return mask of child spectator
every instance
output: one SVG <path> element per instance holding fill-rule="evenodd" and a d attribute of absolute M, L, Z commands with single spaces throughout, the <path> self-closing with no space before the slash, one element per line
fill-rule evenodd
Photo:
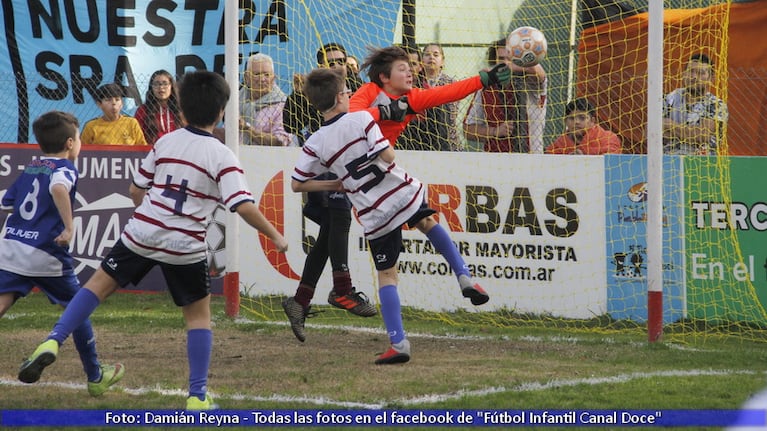
<path fill-rule="evenodd" d="M 603 128 L 597 124 L 595 108 L 584 97 L 570 102 L 565 106 L 565 133 L 554 141 L 551 145 L 545 148 L 545 154 L 568 154 L 587 155 L 620 154 L 622 150 L 620 138 L 614 133 Z"/>
<path fill-rule="evenodd" d="M 108 83 L 97 88 L 94 98 L 97 105 L 104 114 L 87 122 L 84 127 L 81 138 L 82 144 L 89 145 L 147 145 L 141 126 L 135 118 L 122 114 L 123 100 L 123 89 L 118 83 Z"/>
<path fill-rule="evenodd" d="M 145 96 L 145 102 L 137 110 L 134 116 L 140 125 L 146 140 L 150 145 L 154 145 L 158 138 L 169 132 L 183 126 L 181 118 L 175 81 L 172 75 L 164 70 L 157 70 L 151 76 L 149 86 Z"/>

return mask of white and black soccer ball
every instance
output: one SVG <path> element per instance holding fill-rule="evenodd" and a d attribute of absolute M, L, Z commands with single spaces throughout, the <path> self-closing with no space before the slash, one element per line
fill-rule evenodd
<path fill-rule="evenodd" d="M 209 273 L 212 278 L 222 278 L 226 271 L 226 237 L 225 239 L 226 228 L 227 208 L 221 204 L 219 204 L 213 214 L 207 229 L 206 241 L 207 243 L 207 256 Z"/>
<path fill-rule="evenodd" d="M 545 57 L 547 53 L 547 41 L 543 32 L 533 27 L 526 26 L 520 27 L 511 32 L 508 37 L 506 46 L 509 52 L 511 62 L 520 67 L 531 67 L 540 63 Z"/>

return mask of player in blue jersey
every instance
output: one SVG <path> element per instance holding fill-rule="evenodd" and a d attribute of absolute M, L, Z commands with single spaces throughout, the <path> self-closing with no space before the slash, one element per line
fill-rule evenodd
<path fill-rule="evenodd" d="M 72 114 L 56 111 L 45 113 L 33 122 L 33 131 L 43 155 L 29 164 L 6 192 L 0 204 L 0 209 L 10 212 L 0 243 L 0 318 L 21 297 L 27 296 L 35 286 L 41 289 L 52 303 L 67 306 L 80 288 L 80 284 L 74 272 L 73 261 L 68 249 L 73 233 L 73 205 L 78 177 L 78 172 L 74 164 L 81 147 L 78 121 Z M 94 336 L 90 321 L 86 319 L 73 330 L 73 339 L 88 380 L 88 392 L 93 396 L 99 396 L 124 375 L 123 364 L 101 365 L 98 361 Z M 39 379 L 39 373 L 21 372 L 18 378 L 25 383 L 33 383 Z M 51 360 L 50 356 L 42 356 L 39 363 Z M 27 370 L 32 371 L 38 366 L 25 365 Z"/>
<path fill-rule="evenodd" d="M 260 211 L 247 185 L 246 177 L 234 153 L 212 135 L 216 125 L 221 121 L 230 92 L 228 84 L 220 75 L 207 71 L 188 72 L 181 80 L 179 93 L 182 112 L 188 126 L 163 135 L 144 159 L 130 186 L 130 195 L 137 208 L 125 227 L 119 239 L 94 274 L 72 300 L 45 341 L 30 356 L 27 367 L 38 376 L 43 368 L 55 360 L 60 345 L 81 322 L 87 319 L 100 303 L 120 287 L 139 283 L 153 267 L 159 266 L 175 304 L 181 308 L 186 324 L 186 340 L 189 369 L 189 393 L 186 403 L 186 410 L 208 410 L 216 407 L 207 391 L 207 382 L 213 343 L 210 304 L 210 281 L 207 260 L 206 227 L 220 202 L 274 242 L 277 250 L 284 252 L 288 247 L 285 239 Z M 169 364 L 178 362 L 176 358 L 169 358 Z M 40 360 L 46 356 L 53 360 Z"/>

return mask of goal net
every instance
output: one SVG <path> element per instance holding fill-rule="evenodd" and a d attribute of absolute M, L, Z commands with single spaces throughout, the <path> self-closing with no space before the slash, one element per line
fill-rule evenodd
<path fill-rule="evenodd" d="M 663 220 L 658 228 L 647 224 L 647 181 L 647 134 L 647 57 L 648 19 L 645 1 L 460 0 L 240 0 L 237 33 L 238 77 L 227 76 L 246 95 L 245 65 L 251 54 L 266 54 L 273 60 L 275 84 L 285 100 L 293 93 L 302 75 L 323 64 L 322 46 L 338 43 L 362 65 L 368 48 L 398 44 L 422 54 L 423 87 L 474 76 L 498 56 L 491 46 L 519 26 L 532 26 L 545 33 L 549 49 L 541 64 L 546 79 L 516 76 L 503 100 L 474 95 L 420 115 L 410 143 L 397 143 L 397 162 L 427 186 L 427 200 L 475 277 L 491 296 L 490 303 L 476 308 L 462 297 L 449 266 L 420 232 L 406 229 L 398 268 L 400 297 L 410 316 L 458 325 L 561 327 L 592 331 L 644 330 L 647 319 L 648 232 L 662 231 L 663 317 L 665 337 L 734 333 L 744 339 L 762 339 L 767 317 L 767 256 L 761 237 L 767 218 L 759 180 L 767 165 L 767 47 L 761 32 L 767 13 L 761 1 L 677 0 L 664 2 L 663 94 L 688 86 L 690 60 L 704 53 L 709 71 L 710 104 L 685 103 L 667 117 L 697 126 L 704 117 L 714 125 L 683 137 L 690 146 L 710 153 L 663 156 Z M 2 2 L 6 38 L 0 58 L 0 90 L 10 97 L 0 108 L 0 143 L 34 143 L 30 125 L 39 114 L 54 109 L 73 112 L 83 123 L 102 114 L 92 99 L 98 86 L 116 80 L 125 90 L 123 113 L 132 117 L 151 90 L 153 72 L 163 68 L 176 78 L 193 69 L 225 70 L 225 35 L 224 2 L 186 2 L 185 6 L 140 0 L 133 5 L 93 2 Z M 293 294 L 319 227 L 302 215 L 302 197 L 289 189 L 292 170 L 311 125 L 287 130 L 288 147 L 239 145 L 239 155 L 259 207 L 290 241 L 290 251 L 279 254 L 268 240 L 246 227 L 228 241 L 222 236 L 225 214 L 217 214 L 212 236 L 216 269 L 225 270 L 224 247 L 237 247 L 242 312 L 254 317 L 284 320 L 280 299 Z M 83 240 L 74 242 L 73 252 L 83 265 L 94 268 L 114 242 L 132 209 L 124 185 L 140 162 L 140 149 L 127 155 L 108 147 L 80 155 L 81 190 L 117 185 L 101 194 L 82 192 L 75 211 Z M 569 133 L 567 104 L 582 98 L 595 108 L 591 121 L 620 138 L 620 155 L 548 154 L 556 141 Z M 349 266 L 354 285 L 377 303 L 377 277 L 360 225 L 353 219 L 349 242 Z M 318 323 L 380 326 L 380 319 L 355 319 L 325 303 L 333 281 L 327 264 L 312 303 L 324 312 Z M 11 149 L 0 158 L 0 191 L 8 186 L 20 162 Z M 514 135 L 514 152 L 485 152 L 486 145 Z M 426 143 L 450 147 L 420 151 L 415 145 Z M 292 115 L 312 114 L 310 107 L 297 108 Z M 240 122 L 226 120 L 223 126 L 240 130 Z M 371 80 L 361 69 L 361 81 Z"/>
<path fill-rule="evenodd" d="M 517 81 L 515 128 L 526 131 L 530 144 L 524 154 L 484 153 L 484 143 L 465 134 L 467 119 L 472 117 L 473 96 L 464 99 L 436 114 L 424 116 L 442 136 L 418 135 L 426 142 L 455 135 L 461 152 L 412 151 L 400 144 L 397 160 L 428 185 L 429 201 L 478 279 L 492 295 L 488 313 L 463 302 L 448 267 L 418 231 L 407 231 L 399 268 L 402 301 L 421 317 L 453 323 L 476 322 L 486 325 L 563 325 L 592 330 L 642 328 L 647 318 L 646 184 L 647 60 L 647 9 L 630 1 L 592 1 L 570 2 L 422 1 L 359 3 L 355 6 L 333 2 L 282 3 L 286 29 L 309 26 L 310 32 L 266 36 L 261 42 L 240 44 L 243 57 L 257 50 L 273 57 L 280 87 L 290 94 L 294 76 L 318 67 L 316 52 L 327 43 L 339 43 L 362 64 L 368 46 L 398 44 L 432 52 L 436 43 L 442 54 L 441 75 L 461 80 L 488 66 L 488 48 L 519 25 L 542 29 L 548 40 L 544 85 L 531 89 Z M 710 157 L 667 155 L 664 162 L 663 275 L 663 313 L 667 336 L 725 329 L 756 338 L 765 321 L 764 300 L 758 295 L 765 257 L 751 237 L 761 225 L 762 204 L 746 180 L 761 164 L 762 152 L 757 136 L 767 120 L 761 108 L 767 78 L 758 61 L 738 44 L 759 27 L 753 6 L 726 2 L 683 1 L 667 3 L 664 17 L 663 94 L 685 85 L 684 76 L 691 56 L 704 53 L 712 65 L 709 91 L 727 106 L 726 121 L 715 121 L 716 147 Z M 542 155 L 542 150 L 566 132 L 566 103 L 584 97 L 596 108 L 596 123 L 620 136 L 623 154 L 599 157 Z M 296 152 L 282 160 L 270 149 L 258 149 L 259 156 L 269 160 L 275 175 L 261 181 L 277 194 L 261 202 L 284 202 L 285 231 L 299 233 L 290 223 L 298 224 L 304 247 L 284 260 L 287 288 L 266 290 L 274 295 L 292 294 L 317 225 L 299 216 L 301 201 L 286 189 Z M 360 228 L 353 226 L 350 242 L 350 263 L 356 286 L 375 300 L 376 278 Z M 242 304 L 257 314 L 281 317 L 278 302 L 257 298 L 261 283 L 254 281 Z M 242 29 L 247 35 L 262 33 L 266 22 L 280 23 L 279 17 L 266 15 Z M 314 304 L 323 305 L 332 281 L 327 270 L 318 286 Z M 328 311 L 323 319 L 345 319 L 343 312 Z M 423 62 L 435 61 L 428 53 Z"/>

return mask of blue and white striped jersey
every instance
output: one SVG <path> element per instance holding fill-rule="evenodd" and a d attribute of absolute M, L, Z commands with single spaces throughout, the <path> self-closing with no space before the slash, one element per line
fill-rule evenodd
<path fill-rule="evenodd" d="M 27 276 L 52 277 L 72 274 L 74 270 L 72 258 L 67 248 L 57 245 L 53 240 L 64 230 L 64 224 L 52 197 L 51 188 L 57 184 L 62 184 L 68 189 L 73 208 L 77 182 L 79 174 L 73 163 L 66 159 L 42 157 L 29 163 L 21 174 L 6 192 L 1 201 L 0 209 L 13 212 L 7 218 L 0 244 L 0 269 Z"/>

